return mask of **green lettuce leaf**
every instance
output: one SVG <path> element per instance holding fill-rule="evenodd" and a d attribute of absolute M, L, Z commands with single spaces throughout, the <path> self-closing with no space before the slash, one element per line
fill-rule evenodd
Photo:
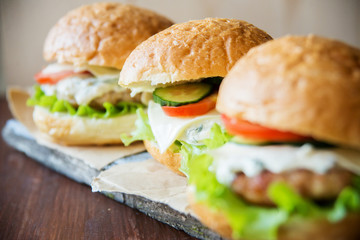
<path fill-rule="evenodd" d="M 278 208 L 267 208 L 248 204 L 232 192 L 230 188 L 218 182 L 214 173 L 210 171 L 213 159 L 210 155 L 206 154 L 195 155 L 188 159 L 187 165 L 188 169 L 189 185 L 194 186 L 196 201 L 203 202 L 213 210 L 223 212 L 227 217 L 234 231 L 234 238 L 259 239 L 276 239 L 278 228 L 284 223 L 294 218 L 313 218 L 322 217 L 334 222 L 339 221 L 349 212 L 360 211 L 360 190 L 356 187 L 348 187 L 344 189 L 333 204 L 322 206 L 300 196 L 284 183 L 280 182 L 274 183 L 269 187 L 268 192 L 269 196 L 276 204 Z"/>
<path fill-rule="evenodd" d="M 281 209 L 289 213 L 290 214 L 294 212 L 295 212 L 304 216 L 308 215 L 309 213 L 310 212 L 315 210 L 315 205 L 311 203 L 311 202 L 304 199 L 290 188 L 286 184 L 282 182 L 278 182 L 278 183 L 270 185 L 268 191 L 269 196 L 272 201 Z"/>
<path fill-rule="evenodd" d="M 71 105 L 68 101 L 59 99 L 54 95 L 48 96 L 41 90 L 40 86 L 34 86 L 35 91 L 32 97 L 27 100 L 27 106 L 40 106 L 49 109 L 50 112 L 60 112 L 83 117 L 98 118 L 109 118 L 137 112 L 135 111 L 145 106 L 139 103 L 127 102 L 120 102 L 114 105 L 106 101 L 103 105 L 105 110 L 101 111 L 93 108 L 88 105 L 81 105 L 77 108 Z"/>
<path fill-rule="evenodd" d="M 121 139 L 123 142 L 125 146 L 127 146 L 133 142 L 136 141 L 140 140 L 144 140 L 155 141 L 151 128 L 149 124 L 149 120 L 147 115 L 142 108 L 136 109 L 137 119 L 135 122 L 136 130 L 131 133 L 131 136 L 124 134 L 121 135 Z"/>
<path fill-rule="evenodd" d="M 219 126 L 219 125 L 215 123 L 210 130 L 210 137 L 207 139 L 202 140 L 203 145 L 192 145 L 187 143 L 183 141 L 177 141 L 181 144 L 180 148 L 180 152 L 182 157 L 181 164 L 181 166 L 179 170 L 183 173 L 188 177 L 189 168 L 188 165 L 189 160 L 193 158 L 197 155 L 198 155 L 202 154 L 205 150 L 210 149 L 214 149 L 219 147 L 223 145 L 231 139 L 230 135 L 226 133 L 226 131 Z"/>
<path fill-rule="evenodd" d="M 192 145 L 187 143 L 183 141 L 177 141 L 181 144 L 180 149 L 180 153 L 182 158 L 181 161 L 181 165 L 179 169 L 186 177 L 189 177 L 189 171 L 188 162 L 192 159 L 201 154 L 206 148 L 206 147 L 202 145 L 198 146 Z"/>
<path fill-rule="evenodd" d="M 231 139 L 231 136 L 222 128 L 216 122 L 212 127 L 210 131 L 210 135 L 209 139 L 205 139 L 202 141 L 207 148 L 208 149 L 214 149 L 220 147 L 226 143 Z"/>
<path fill-rule="evenodd" d="M 336 222 L 341 220 L 342 219 L 350 212 L 360 211 L 360 192 L 359 190 L 352 187 L 347 187 L 341 192 L 336 201 L 334 205 L 334 208 L 329 211 L 328 216 L 328 220 L 332 222 Z"/>

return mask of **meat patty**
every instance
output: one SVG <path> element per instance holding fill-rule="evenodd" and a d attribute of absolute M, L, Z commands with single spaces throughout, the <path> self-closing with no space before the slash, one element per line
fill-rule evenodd
<path fill-rule="evenodd" d="M 122 92 L 118 92 L 112 91 L 107 93 L 102 96 L 96 98 L 91 101 L 89 105 L 94 108 L 99 110 L 104 109 L 103 104 L 103 103 L 108 102 L 114 104 L 114 105 L 119 102 L 122 101 L 134 102 L 141 103 L 141 94 L 138 94 L 132 98 L 130 95 L 130 90 L 127 90 Z"/>
<path fill-rule="evenodd" d="M 267 171 L 264 171 L 256 177 L 248 177 L 243 173 L 238 173 L 231 186 L 232 190 L 246 200 L 252 203 L 271 206 L 275 204 L 268 198 L 267 190 L 270 185 L 275 182 L 283 182 L 288 185 L 303 197 L 315 200 L 334 200 L 344 188 L 352 184 L 352 181 L 354 174 L 342 168 L 334 168 L 323 174 L 318 174 L 308 170 L 302 169 L 293 170 L 278 174 Z"/>

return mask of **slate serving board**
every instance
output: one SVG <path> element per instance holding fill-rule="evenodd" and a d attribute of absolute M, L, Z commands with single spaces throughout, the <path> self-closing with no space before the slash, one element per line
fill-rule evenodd
<path fill-rule="evenodd" d="M 7 121 L 6 125 L 2 130 L 3 139 L 12 147 L 24 153 L 31 158 L 44 165 L 76 181 L 90 186 L 94 177 L 98 176 L 101 172 L 119 164 L 127 162 L 139 161 L 148 159 L 151 156 L 146 152 L 140 153 L 119 159 L 99 170 L 95 169 L 78 159 L 65 154 L 57 150 L 51 149 L 37 143 L 27 131 L 27 130 L 22 124 L 12 119 Z M 220 236 L 202 225 L 197 219 L 190 215 L 179 212 L 170 207 L 166 204 L 149 200 L 141 196 L 117 192 L 101 192 L 105 195 L 117 201 L 136 209 L 157 220 L 167 224 L 173 227 L 184 231 L 194 237 L 201 239 L 222 239 Z"/>

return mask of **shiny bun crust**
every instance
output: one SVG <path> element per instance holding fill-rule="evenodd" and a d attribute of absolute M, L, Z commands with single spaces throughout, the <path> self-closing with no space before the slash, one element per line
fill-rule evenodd
<path fill-rule="evenodd" d="M 159 149 L 154 143 L 150 141 L 144 140 L 144 144 L 146 149 L 153 158 L 170 169 L 174 172 L 178 174 L 178 175 L 185 176 L 179 169 L 181 165 L 181 154 L 179 153 L 175 153 L 168 149 L 164 153 L 160 153 Z"/>
<path fill-rule="evenodd" d="M 341 221 L 336 223 L 331 223 L 325 219 L 314 219 L 310 220 L 304 219 L 293 219 L 279 227 L 277 240 L 302 240 L 306 239 L 327 240 L 336 240 L 341 239 L 352 240 L 356 240 L 360 239 L 360 229 L 358 225 L 360 221 L 360 214 L 351 213 Z M 224 213 L 210 208 L 205 203 L 196 202 L 192 192 L 189 190 L 189 196 L 190 208 L 197 216 L 202 223 L 206 226 L 218 233 L 223 237 L 227 239 L 232 239 L 233 231 Z M 247 240 L 243 238 L 240 240 Z M 266 240 L 264 239 L 257 239 L 260 240 Z"/>
<path fill-rule="evenodd" d="M 136 119 L 136 114 L 128 114 L 123 116 L 101 119 L 81 117 L 78 117 L 60 113 L 50 113 L 47 109 L 36 106 L 33 113 L 33 117 L 35 124 L 41 132 L 45 133 L 53 142 L 59 143 L 65 145 L 94 145 L 117 144 L 122 143 L 120 136 L 122 133 L 129 134 L 136 129 L 134 123 Z"/>
<path fill-rule="evenodd" d="M 268 42 L 250 50 L 248 54 L 239 60 L 222 83 L 217 101 L 217 110 L 229 116 L 241 118 L 267 127 L 313 137 L 320 140 L 336 144 L 360 148 L 360 50 L 341 42 L 312 35 L 307 36 L 288 36 Z"/>
<path fill-rule="evenodd" d="M 151 11 L 130 5 L 118 3 L 97 3 L 89 5 L 85 5 L 71 11 L 59 20 L 56 24 L 50 31 L 46 39 L 44 47 L 44 58 L 48 61 L 57 61 L 63 63 L 71 63 L 77 65 L 87 64 L 111 67 L 121 69 L 126 59 L 130 53 L 136 46 L 149 37 L 173 24 L 170 20 Z"/>
<path fill-rule="evenodd" d="M 231 19 L 207 18 L 207 19 L 191 21 L 174 25 L 167 29 L 151 37 L 138 46 L 130 55 L 126 61 L 120 76 L 119 84 L 125 87 L 132 88 L 142 88 L 143 90 L 152 91 L 157 86 L 164 86 L 176 84 L 186 81 L 215 76 L 225 76 L 238 59 L 246 53 L 251 48 L 272 39 L 267 33 L 244 21 Z"/>

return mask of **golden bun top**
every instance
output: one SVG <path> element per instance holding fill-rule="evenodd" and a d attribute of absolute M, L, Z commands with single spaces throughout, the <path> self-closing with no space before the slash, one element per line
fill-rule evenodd
<path fill-rule="evenodd" d="M 240 118 L 268 127 L 310 136 L 320 140 L 336 144 L 360 148 L 360 50 L 341 42 L 313 35 L 307 36 L 287 36 L 271 41 L 253 49 L 245 56 L 239 60 L 223 81 L 220 87 L 217 103 L 217 110 L 227 115 Z"/>
<path fill-rule="evenodd" d="M 120 76 L 119 84 L 137 91 L 152 91 L 157 87 L 178 84 L 187 81 L 194 81 L 202 78 L 218 76 L 225 76 L 238 59 L 246 53 L 251 48 L 272 39 L 268 34 L 253 25 L 241 20 L 213 18 L 207 18 L 202 20 L 197 20 L 176 24 L 165 30 L 151 37 L 139 45 L 130 55 L 126 61 Z"/>
<path fill-rule="evenodd" d="M 44 58 L 48 61 L 57 61 L 63 63 L 69 63 L 77 65 L 87 64 L 118 68 L 121 69 L 127 57 L 136 46 L 154 34 L 172 25 L 174 23 L 166 18 L 149 10 L 144 9 L 130 5 L 118 3 L 96 3 L 94 4 L 82 6 L 71 11 L 59 20 L 56 24 L 50 31 L 46 39 L 43 52 Z"/>

